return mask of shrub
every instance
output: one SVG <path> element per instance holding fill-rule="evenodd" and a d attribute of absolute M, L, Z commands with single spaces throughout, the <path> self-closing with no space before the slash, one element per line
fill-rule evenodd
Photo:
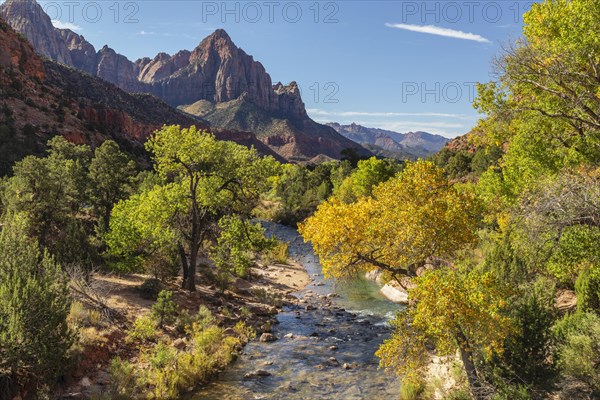
<path fill-rule="evenodd" d="M 594 313 L 579 312 L 567 316 L 557 324 L 554 329 L 557 336 L 560 340 L 560 344 L 557 352 L 558 356 L 558 364 L 564 375 L 572 377 L 586 382 L 589 386 L 595 390 L 600 390 L 600 317 Z"/>
<path fill-rule="evenodd" d="M 287 264 L 289 256 L 289 244 L 286 242 L 277 242 L 272 248 L 264 252 L 263 257 L 263 262 L 266 264 L 276 263 L 281 264 Z"/>
<path fill-rule="evenodd" d="M 466 389 L 460 389 L 452 391 L 445 397 L 445 400 L 471 400 L 472 398 L 471 393 Z"/>
<path fill-rule="evenodd" d="M 113 378 L 113 392 L 117 395 L 123 395 L 128 394 L 132 397 L 163 399 L 178 398 L 182 392 L 205 381 L 232 361 L 236 355 L 241 343 L 239 338 L 225 335 L 224 329 L 214 325 L 214 319 L 206 307 L 201 307 L 196 317 L 196 321 L 189 327 L 189 332 L 191 344 L 188 351 L 180 351 L 173 348 L 166 343 L 160 342 L 148 350 L 142 353 L 140 367 L 134 366 L 127 362 L 117 359 L 113 360 L 110 371 Z M 247 337 L 251 335 L 250 329 L 243 324 L 236 325 L 236 332 Z"/>
<path fill-rule="evenodd" d="M 152 316 L 162 329 L 164 323 L 171 324 L 176 320 L 177 306 L 175 302 L 171 300 L 172 296 L 172 292 L 164 290 L 159 293 L 157 301 L 152 307 Z"/>
<path fill-rule="evenodd" d="M 27 238 L 19 221 L 13 221 L 0 230 L 0 310 L 0 388 L 3 382 L 7 382 L 9 386 L 26 387 L 34 390 L 43 386 L 54 384 L 69 364 L 67 354 L 74 341 L 74 335 L 67 323 L 71 302 L 67 279 L 61 269 L 46 252 L 41 254 L 37 243 Z"/>
<path fill-rule="evenodd" d="M 127 335 L 127 340 L 131 342 L 138 341 L 148 341 L 154 339 L 156 336 L 155 325 L 155 321 L 151 317 L 147 316 L 141 316 L 136 319 L 133 324 Z"/>
<path fill-rule="evenodd" d="M 407 380 L 403 380 L 401 385 L 400 394 L 400 400 L 415 400 L 422 399 L 425 391 L 425 386 L 424 382 L 420 381 Z"/>
<path fill-rule="evenodd" d="M 580 311 L 600 311 L 600 265 L 595 264 L 591 264 L 585 266 L 577 279 L 575 286 L 577 297 L 577 306 Z"/>
<path fill-rule="evenodd" d="M 81 328 L 93 326 L 98 326 L 102 319 L 102 315 L 99 311 L 85 308 L 83 304 L 75 300 L 71 305 L 70 311 L 68 317 L 68 321 L 70 325 L 76 328 Z"/>
<path fill-rule="evenodd" d="M 555 287 L 553 282 L 548 279 L 540 278 L 536 282 L 523 286 L 520 290 L 520 296 L 512 306 L 512 316 L 519 329 L 516 333 L 507 339 L 504 347 L 504 351 L 497 364 L 504 378 L 512 380 L 518 377 L 519 381 L 532 384 L 539 384 L 544 383 L 554 375 L 554 366 L 551 361 L 555 339 L 552 331 L 552 327 L 556 320 L 556 313 L 554 306 Z"/>
<path fill-rule="evenodd" d="M 251 327 L 247 325 L 244 322 L 240 321 L 233 328 L 236 334 L 242 341 L 242 342 L 246 343 L 255 338 L 256 334 L 255 330 Z"/>
<path fill-rule="evenodd" d="M 145 280 L 140 286 L 139 289 L 140 296 L 145 299 L 156 300 L 161 290 L 162 286 L 160 280 L 153 278 Z"/>
<path fill-rule="evenodd" d="M 128 399 L 135 393 L 136 385 L 136 375 L 135 366 L 131 363 L 118 357 L 113 359 L 112 358 L 109 368 L 109 373 L 111 377 L 110 386 L 111 398 L 118 400 L 121 399 Z"/>

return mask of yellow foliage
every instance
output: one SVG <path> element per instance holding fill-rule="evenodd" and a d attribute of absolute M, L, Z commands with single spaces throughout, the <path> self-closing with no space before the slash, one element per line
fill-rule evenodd
<path fill-rule="evenodd" d="M 477 208 L 474 197 L 468 192 L 462 192 L 450 184 L 441 169 L 426 160 L 407 164 L 402 173 L 375 188 L 372 196 L 361 198 L 353 204 L 346 204 L 333 198 L 320 206 L 315 214 L 300 225 L 300 231 L 304 238 L 312 243 L 320 259 L 325 276 L 343 278 L 377 267 L 387 270 L 394 275 L 413 275 L 415 269 L 432 257 L 445 259 L 450 258 L 460 249 L 476 242 Z"/>

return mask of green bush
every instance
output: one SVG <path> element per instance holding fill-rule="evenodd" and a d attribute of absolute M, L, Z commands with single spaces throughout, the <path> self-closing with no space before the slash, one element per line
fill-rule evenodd
<path fill-rule="evenodd" d="M 550 279 L 539 278 L 535 283 L 523 285 L 520 289 L 516 300 L 513 304 L 511 313 L 518 329 L 516 333 L 506 340 L 503 354 L 497 361 L 497 366 L 502 376 L 509 381 L 516 379 L 531 384 L 541 384 L 552 378 L 555 372 L 554 366 L 551 361 L 555 339 L 552 328 L 556 320 L 556 313 L 554 306 L 555 285 Z"/>
<path fill-rule="evenodd" d="M 286 242 L 277 242 L 274 246 L 263 253 L 262 261 L 266 264 L 270 264 L 274 263 L 283 264 L 287 264 L 289 257 L 289 244 Z"/>
<path fill-rule="evenodd" d="M 121 396 L 127 394 L 131 397 L 143 398 L 166 399 L 177 398 L 185 391 L 204 382 L 214 374 L 230 363 L 239 351 L 242 342 L 239 338 L 225 335 L 224 329 L 214 325 L 214 318 L 207 308 L 202 306 L 188 330 L 190 345 L 186 351 L 177 350 L 165 342 L 160 342 L 140 354 L 140 362 L 137 366 L 116 358 L 111 364 L 112 388 L 113 394 Z M 238 324 L 235 329 L 240 336 L 244 335 L 243 340 L 251 337 L 251 330 L 243 324 Z"/>
<path fill-rule="evenodd" d="M 74 335 L 67 323 L 71 302 L 67 279 L 61 269 L 47 253 L 41 253 L 36 242 L 27 238 L 19 221 L 12 221 L 4 226 L 0 232 L 0 312 L 0 387 L 6 384 L 35 390 L 46 385 L 53 386 L 68 366 L 68 352 L 74 342 Z"/>
<path fill-rule="evenodd" d="M 134 322 L 127 335 L 127 339 L 129 342 L 142 341 L 148 341 L 154 339 L 156 336 L 156 325 L 154 319 L 149 316 L 142 316 L 137 318 Z"/>
<path fill-rule="evenodd" d="M 583 381 L 596 391 L 600 391 L 600 318 L 597 314 L 586 312 L 579 312 L 567 316 L 556 325 L 554 330 L 559 340 L 558 353 L 558 364 L 565 376 L 569 376 Z"/>
<path fill-rule="evenodd" d="M 157 301 L 152 307 L 152 316 L 158 323 L 161 329 L 165 323 L 168 324 L 175 322 L 177 314 L 177 306 L 175 302 L 171 300 L 172 296 L 172 292 L 164 290 L 159 293 Z"/>
<path fill-rule="evenodd" d="M 109 373 L 111 377 L 110 384 L 110 390 L 111 398 L 117 400 L 123 400 L 132 398 L 136 388 L 136 381 L 135 366 L 131 363 L 118 357 L 113 359 L 112 358 L 109 368 Z"/>
<path fill-rule="evenodd" d="M 472 400 L 472 396 L 470 392 L 466 389 L 458 389 L 451 392 L 444 397 L 444 400 Z"/>
<path fill-rule="evenodd" d="M 575 286 L 577 297 L 577 306 L 580 311 L 591 311 L 600 312 L 600 265 L 596 264 L 592 264 L 590 265 L 586 265 L 577 279 Z"/>
<path fill-rule="evenodd" d="M 415 382 L 408 380 L 403 380 L 400 390 L 400 400 L 415 400 L 422 399 L 425 391 L 425 386 L 424 382 L 420 381 Z"/>
<path fill-rule="evenodd" d="M 159 279 L 154 278 L 145 280 L 140 286 L 139 289 L 140 296 L 145 299 L 152 300 L 157 300 L 158 296 L 162 289 L 162 284 Z"/>

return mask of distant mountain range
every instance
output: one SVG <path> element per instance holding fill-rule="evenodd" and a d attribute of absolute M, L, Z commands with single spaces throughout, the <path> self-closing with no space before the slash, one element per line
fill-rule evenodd
<path fill-rule="evenodd" d="M 334 129 L 339 133 L 349 139 L 360 144 L 377 155 L 386 157 L 402 159 L 412 159 L 426 157 L 436 153 L 450 140 L 442 136 L 419 131 L 415 132 L 402 133 L 376 128 L 369 128 L 353 123 L 349 125 L 341 125 L 338 123 L 328 123 L 326 125 Z"/>
<path fill-rule="evenodd" d="M 329 127 L 317 123 L 308 117 L 296 83 L 273 85 L 271 78 L 262 65 L 235 45 L 227 33 L 221 28 L 206 38 L 193 51 L 183 50 L 173 55 L 160 53 L 154 57 L 131 61 L 106 46 L 97 51 L 84 37 L 68 29 L 58 29 L 53 26 L 50 18 L 34 0 L 8 0 L 0 6 L 0 16 L 15 30 L 28 39 L 38 53 L 59 63 L 72 67 L 109 82 L 130 93 L 144 93 L 154 95 L 174 107 L 180 107 L 188 113 L 204 118 L 212 127 L 232 131 L 253 132 L 258 140 L 284 158 L 294 161 L 306 161 L 323 156 L 339 159 L 342 151 L 348 148 L 355 148 L 360 154 L 368 156 L 373 154 Z"/>
<path fill-rule="evenodd" d="M 8 174 L 13 163 L 26 155 L 42 153 L 47 140 L 56 135 L 62 135 L 76 143 L 86 143 L 96 146 L 108 139 L 116 140 L 121 147 L 140 159 L 144 159 L 145 151 L 142 144 L 149 134 L 165 124 L 192 125 L 211 130 L 219 139 L 235 141 L 246 146 L 254 146 L 260 153 L 272 155 L 282 160 L 275 152 L 250 133 L 228 131 L 211 128 L 200 118 L 178 111 L 154 96 L 145 94 L 130 94 L 103 80 L 41 57 L 32 49 L 31 45 L 0 18 L 0 176 Z"/>

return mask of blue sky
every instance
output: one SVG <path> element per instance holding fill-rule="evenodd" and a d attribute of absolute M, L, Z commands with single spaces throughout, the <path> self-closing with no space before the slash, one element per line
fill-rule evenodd
<path fill-rule="evenodd" d="M 55 25 L 73 27 L 98 49 L 106 44 L 133 60 L 145 56 L 153 57 L 159 52 L 174 53 L 182 49 L 192 49 L 206 36 L 218 28 L 225 28 L 236 44 L 263 64 L 275 82 L 298 81 L 310 115 L 317 121 L 355 122 L 368 126 L 400 131 L 421 130 L 453 137 L 467 132 L 479 118 L 471 106 L 475 82 L 485 82 L 493 78 L 492 58 L 501 53 L 503 46 L 519 37 L 522 27 L 522 15 L 532 2 L 504 1 L 261 1 L 253 2 L 169 1 L 96 2 L 39 1 L 55 21 Z"/>

